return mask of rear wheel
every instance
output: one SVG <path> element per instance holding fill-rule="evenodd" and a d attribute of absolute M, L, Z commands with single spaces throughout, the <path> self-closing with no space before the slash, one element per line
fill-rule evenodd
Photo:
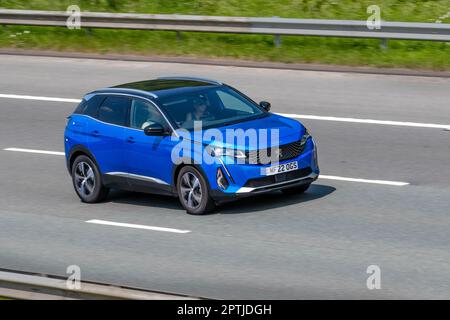
<path fill-rule="evenodd" d="M 95 164 L 89 157 L 83 155 L 77 157 L 74 162 L 72 168 L 72 175 L 73 185 L 76 192 L 79 197 L 83 202 L 90 203 L 94 203 L 103 201 L 106 197 L 108 195 L 109 189 L 104 187 L 102 183 L 100 172 Z"/>
<path fill-rule="evenodd" d="M 284 189 L 282 189 L 282 191 L 283 193 L 291 195 L 296 194 L 301 194 L 305 192 L 310 186 L 311 184 L 309 183 L 307 184 L 306 184 L 290 188 Z"/>
<path fill-rule="evenodd" d="M 215 208 L 215 203 L 211 198 L 209 188 L 206 180 L 202 174 L 195 168 L 191 166 L 186 166 L 181 169 L 178 175 L 177 184 L 177 190 L 180 201 L 188 214 L 199 215 L 207 213 L 211 211 Z"/>

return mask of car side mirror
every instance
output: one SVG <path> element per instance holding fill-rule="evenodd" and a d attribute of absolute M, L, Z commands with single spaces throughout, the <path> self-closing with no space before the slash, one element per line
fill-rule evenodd
<path fill-rule="evenodd" d="M 261 101 L 259 104 L 261 107 L 267 111 L 270 111 L 271 107 L 271 104 L 269 102 L 265 101 Z"/>
<path fill-rule="evenodd" d="M 150 136 L 162 136 L 167 134 L 167 130 L 160 124 L 158 123 L 154 123 L 144 128 L 144 131 L 145 135 Z"/>

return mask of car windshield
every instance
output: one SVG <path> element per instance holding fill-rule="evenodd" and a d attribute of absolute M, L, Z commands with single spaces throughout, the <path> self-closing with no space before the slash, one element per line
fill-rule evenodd
<path fill-rule="evenodd" d="M 224 86 L 198 90 L 178 95 L 171 96 L 160 100 L 160 106 L 171 119 L 180 128 L 191 130 L 194 128 L 194 121 L 202 121 L 202 128 L 215 127 L 224 126 L 265 116 L 267 113 L 252 101 L 231 88 Z"/>

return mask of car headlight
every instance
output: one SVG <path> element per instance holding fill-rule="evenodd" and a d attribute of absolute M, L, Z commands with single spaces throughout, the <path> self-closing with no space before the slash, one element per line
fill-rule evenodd
<path fill-rule="evenodd" d="M 300 145 L 302 146 L 305 145 L 308 140 L 311 136 L 308 130 L 305 127 L 305 132 L 300 141 Z"/>
<path fill-rule="evenodd" d="M 216 157 L 227 156 L 235 158 L 246 158 L 245 152 L 241 150 L 234 149 L 230 149 L 218 147 L 209 147 L 210 155 Z"/>

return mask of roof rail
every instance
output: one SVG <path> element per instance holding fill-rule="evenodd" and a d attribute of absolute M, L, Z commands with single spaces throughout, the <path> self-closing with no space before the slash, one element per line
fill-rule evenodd
<path fill-rule="evenodd" d="M 158 98 L 158 96 L 154 93 L 150 91 L 141 90 L 137 89 L 130 88 L 114 87 L 105 87 L 107 88 L 103 88 L 95 90 L 93 93 L 99 92 L 99 93 L 111 91 L 115 91 L 127 93 L 127 92 L 132 93 L 138 93 L 152 96 L 154 98 Z"/>
<path fill-rule="evenodd" d="M 159 77 L 156 79 L 161 80 L 189 80 L 207 82 L 212 84 L 221 85 L 222 85 L 222 83 L 216 80 L 204 78 L 197 77 L 183 76 L 166 76 L 162 77 Z"/>

